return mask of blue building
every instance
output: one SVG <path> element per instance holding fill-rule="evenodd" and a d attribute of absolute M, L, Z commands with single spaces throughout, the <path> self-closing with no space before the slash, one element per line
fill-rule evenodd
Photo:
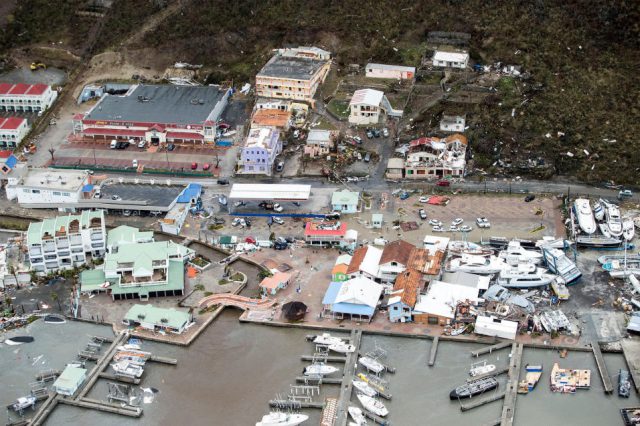
<path fill-rule="evenodd" d="M 413 269 L 408 269 L 397 276 L 391 295 L 387 304 L 390 322 L 411 322 L 413 319 L 413 310 L 415 306 L 422 287 L 422 277 L 421 273 Z"/>
<path fill-rule="evenodd" d="M 342 319 L 349 318 L 353 320 L 370 322 L 374 314 L 379 302 L 383 287 L 379 284 L 366 277 L 358 277 L 342 282 L 331 282 L 325 294 L 322 302 L 323 306 L 323 315 L 328 315 L 335 319 Z"/>

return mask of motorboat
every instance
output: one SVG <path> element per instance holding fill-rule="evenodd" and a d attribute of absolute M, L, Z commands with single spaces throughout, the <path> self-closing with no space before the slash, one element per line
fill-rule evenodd
<path fill-rule="evenodd" d="M 450 392 L 450 399 L 453 400 L 463 398 L 470 398 L 474 396 L 478 395 L 490 390 L 497 388 L 499 384 L 497 380 L 493 377 L 487 377 L 474 380 L 472 380 L 462 385 L 457 387 Z"/>
<path fill-rule="evenodd" d="M 599 226 L 600 231 L 605 238 L 611 238 L 612 236 L 612 235 L 609 229 L 608 224 L 604 223 L 601 223 L 597 225 Z"/>
<path fill-rule="evenodd" d="M 34 341 L 34 338 L 31 336 L 15 336 L 4 340 L 5 344 L 12 346 L 19 345 L 20 345 L 24 343 L 30 343 Z"/>
<path fill-rule="evenodd" d="M 365 395 L 361 393 L 358 393 L 357 396 L 358 399 L 366 411 L 370 412 L 381 417 L 385 417 L 388 413 L 388 411 L 384 404 L 378 400 L 369 396 Z"/>
<path fill-rule="evenodd" d="M 543 255 L 547 266 L 551 272 L 558 275 L 563 278 L 566 285 L 568 285 L 579 279 L 582 275 L 581 271 L 579 270 L 574 262 L 570 260 L 562 250 L 553 248 L 548 248 L 544 247 L 542 250 Z"/>
<path fill-rule="evenodd" d="M 569 290 L 565 284 L 564 279 L 558 276 L 551 282 L 551 287 L 553 291 L 559 300 L 568 300 L 570 296 Z"/>
<path fill-rule="evenodd" d="M 618 377 L 618 396 L 626 398 L 630 398 L 631 385 L 630 374 L 628 370 L 620 369 Z"/>
<path fill-rule="evenodd" d="M 378 378 L 371 377 L 365 374 L 361 373 L 360 372 L 357 376 L 360 380 L 366 383 L 377 391 L 380 392 L 384 392 L 385 388 L 379 380 Z"/>
<path fill-rule="evenodd" d="M 22 397 L 17 398 L 8 408 L 16 412 L 20 413 L 27 408 L 31 408 L 35 407 L 37 400 L 35 396 L 29 395 L 28 396 Z"/>
<path fill-rule="evenodd" d="M 368 396 L 372 397 L 376 396 L 378 392 L 372 387 L 367 383 L 361 380 L 354 380 L 356 379 L 352 380 L 353 387 L 354 387 L 360 392 Z"/>
<path fill-rule="evenodd" d="M 268 414 L 262 417 L 261 421 L 257 422 L 255 426 L 294 426 L 299 425 L 308 420 L 308 415 L 296 413 L 273 412 L 273 411 Z"/>
<path fill-rule="evenodd" d="M 587 236 L 581 235 L 576 237 L 576 243 L 578 247 L 582 247 L 596 249 L 614 249 L 620 247 L 622 242 L 618 237 L 610 236 L 612 237 L 600 236 Z"/>
<path fill-rule="evenodd" d="M 468 255 L 489 256 L 495 253 L 494 252 L 493 249 L 482 246 L 478 244 L 472 242 L 462 241 L 450 241 L 448 244 L 447 249 L 450 254 L 459 256 L 467 254 Z"/>
<path fill-rule="evenodd" d="M 577 219 L 579 226 L 585 234 L 593 234 L 596 230 L 596 223 L 591 209 L 590 204 L 588 199 L 579 198 L 574 201 L 573 209 Z"/>
<path fill-rule="evenodd" d="M 525 264 L 527 263 L 514 266 L 509 265 L 503 268 L 500 272 L 497 278 L 496 283 L 506 288 L 525 288 L 546 286 L 550 284 L 555 280 L 556 276 L 551 274 L 547 274 L 543 268 L 539 268 L 532 264 Z"/>
<path fill-rule="evenodd" d="M 640 254 L 608 254 L 597 257 L 598 262 L 602 265 L 610 262 L 614 260 L 624 261 L 626 257 L 627 262 L 640 262 Z"/>
<path fill-rule="evenodd" d="M 605 214 L 607 225 L 609 229 L 610 234 L 615 237 L 619 237 L 623 234 L 622 222 L 619 208 L 614 204 L 608 203 L 605 210 Z"/>
<path fill-rule="evenodd" d="M 599 221 L 603 220 L 603 219 L 605 215 L 605 210 L 601 201 L 596 201 L 593 206 L 593 213 L 596 220 Z"/>
<path fill-rule="evenodd" d="M 492 372 L 495 371 L 496 367 L 494 364 L 489 364 L 488 365 L 486 361 L 484 361 L 480 363 L 476 363 L 472 365 L 469 371 L 469 374 L 473 377 L 484 375 Z"/>
<path fill-rule="evenodd" d="M 563 249 L 571 246 L 574 242 L 561 238 L 556 238 L 552 236 L 543 236 L 541 240 L 537 240 L 535 243 L 535 247 L 542 249 L 542 247 L 555 248 Z"/>
<path fill-rule="evenodd" d="M 143 367 L 140 365 L 129 361 L 123 360 L 124 361 L 119 361 L 113 364 L 112 365 L 113 370 L 119 375 L 127 376 L 131 377 L 140 378 L 144 371 Z"/>
<path fill-rule="evenodd" d="M 330 336 L 332 335 L 328 333 L 322 333 L 321 335 L 317 335 L 312 341 L 316 344 L 325 345 L 343 344 L 344 343 L 343 339 L 334 336 Z"/>
<path fill-rule="evenodd" d="M 349 414 L 354 421 L 357 426 L 365 426 L 367 425 L 367 421 L 365 416 L 362 410 L 358 407 L 353 406 L 349 406 L 347 410 Z"/>
<path fill-rule="evenodd" d="M 525 367 L 526 374 L 524 379 L 519 383 L 517 392 L 520 394 L 527 394 L 534 390 L 542 375 L 543 367 L 542 365 L 531 365 L 527 364 Z"/>
<path fill-rule="evenodd" d="M 62 324 L 66 323 L 66 321 L 63 316 L 61 316 L 54 314 L 49 314 L 44 317 L 44 322 L 50 324 Z"/>
<path fill-rule="evenodd" d="M 356 348 L 354 345 L 343 342 L 339 342 L 341 343 L 335 343 L 328 346 L 329 350 L 340 353 L 346 354 L 355 352 Z"/>
<path fill-rule="evenodd" d="M 632 275 L 640 275 L 640 262 L 636 261 L 622 260 L 617 260 L 617 259 L 603 265 L 602 264 L 602 268 L 609 273 L 612 278 L 623 278 L 628 277 Z"/>
<path fill-rule="evenodd" d="M 635 233 L 635 229 L 633 220 L 627 219 L 623 221 L 622 229 L 623 227 L 623 236 L 626 241 L 631 241 L 634 237 Z"/>
<path fill-rule="evenodd" d="M 329 375 L 338 372 L 339 370 L 338 368 L 325 364 L 319 363 L 315 363 L 317 364 L 312 364 L 308 366 L 304 369 L 304 375 L 309 376 L 320 376 Z"/>
<path fill-rule="evenodd" d="M 463 255 L 460 257 L 456 257 L 449 260 L 446 267 L 446 272 L 456 272 L 458 271 L 483 275 L 496 274 L 504 267 L 505 262 L 497 257 L 493 256 L 488 257 L 469 255 Z"/>
<path fill-rule="evenodd" d="M 364 356 L 359 358 L 359 360 L 360 364 L 368 370 L 373 372 L 377 374 L 385 370 L 385 366 L 384 365 L 373 358 L 368 356 Z"/>
<path fill-rule="evenodd" d="M 542 255 L 539 251 L 529 250 L 522 247 L 518 241 L 510 241 L 505 249 L 499 253 L 499 257 L 510 264 L 526 263 L 539 264 L 542 260 Z"/>

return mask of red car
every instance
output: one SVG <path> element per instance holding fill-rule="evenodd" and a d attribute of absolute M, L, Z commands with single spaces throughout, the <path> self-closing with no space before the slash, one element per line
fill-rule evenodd
<path fill-rule="evenodd" d="M 450 186 L 450 182 L 446 180 L 441 180 L 436 183 L 437 186 L 446 187 Z"/>
<path fill-rule="evenodd" d="M 191 165 L 191 169 L 194 170 L 196 170 L 198 166 L 198 163 L 197 162 L 193 162 Z"/>
<path fill-rule="evenodd" d="M 203 164 L 202 170 L 206 171 L 210 169 L 210 164 L 208 163 L 204 163 L 206 164 Z"/>
<path fill-rule="evenodd" d="M 246 237 L 245 239 L 245 243 L 254 244 L 254 245 L 256 244 L 256 240 L 252 237 Z"/>

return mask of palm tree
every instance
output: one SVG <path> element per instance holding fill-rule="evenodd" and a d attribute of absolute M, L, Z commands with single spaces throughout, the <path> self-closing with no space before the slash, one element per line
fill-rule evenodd
<path fill-rule="evenodd" d="M 53 301 L 58 303 L 57 304 L 60 312 L 61 311 L 62 311 L 61 305 L 60 303 L 58 294 L 55 292 L 51 292 L 50 296 Z"/>

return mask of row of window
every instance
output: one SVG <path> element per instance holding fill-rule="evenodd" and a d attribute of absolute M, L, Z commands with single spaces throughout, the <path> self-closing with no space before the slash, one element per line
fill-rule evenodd
<path fill-rule="evenodd" d="M 59 196 L 68 197 L 72 195 L 68 192 L 53 191 L 52 194 L 54 196 Z M 41 192 L 41 190 L 35 189 L 23 189 L 24 194 L 25 193 L 40 194 Z"/>
<path fill-rule="evenodd" d="M 28 99 L 24 100 L 20 99 L 15 100 L 13 99 L 0 98 L 0 103 L 12 103 L 10 104 L 16 103 L 20 104 L 24 103 L 27 104 L 31 104 L 32 100 Z M 41 104 L 41 100 L 33 100 L 33 104 L 34 103 L 37 104 Z"/>

